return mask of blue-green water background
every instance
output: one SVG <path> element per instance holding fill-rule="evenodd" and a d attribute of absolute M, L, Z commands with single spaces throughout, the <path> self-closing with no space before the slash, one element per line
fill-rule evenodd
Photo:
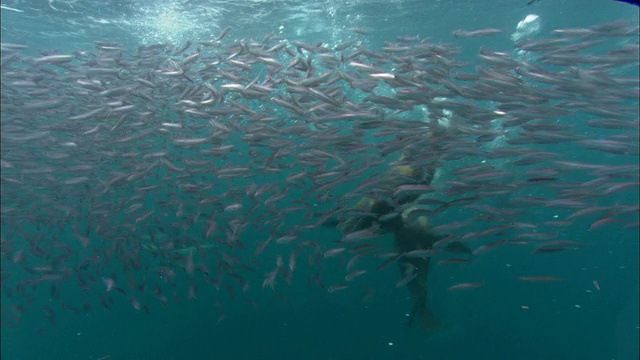
<path fill-rule="evenodd" d="M 411 303 L 405 290 L 393 288 L 398 276 L 394 271 L 381 272 L 362 282 L 378 289 L 374 297 L 362 304 L 362 292 L 348 291 L 330 294 L 319 288 L 307 288 L 304 265 L 294 276 L 292 287 L 282 289 L 286 302 L 264 290 L 254 289 L 249 295 L 261 308 L 257 312 L 241 300 L 225 304 L 226 319 L 218 324 L 213 292 L 200 291 L 197 301 L 185 301 L 167 307 L 153 306 L 151 315 L 134 311 L 127 302 L 117 303 L 110 312 L 96 305 L 87 315 L 74 316 L 58 311 L 55 327 L 42 326 L 42 313 L 25 314 L 20 327 L 2 330 L 2 359 L 96 359 L 109 354 L 114 359 L 638 359 L 638 229 L 586 232 L 576 228 L 575 239 L 592 244 L 588 248 L 541 257 L 510 247 L 499 249 L 464 267 L 439 267 L 430 273 L 430 303 L 445 325 L 439 333 L 427 334 L 411 331 L 404 326 Z M 544 34 L 555 28 L 580 27 L 621 19 L 637 24 L 638 8 L 607 0 L 539 1 L 528 7 L 524 1 L 355 2 L 241 2 L 220 4 L 216 2 L 107 2 L 96 4 L 79 1 L 3 2 L 2 19 L 2 42 L 28 44 L 31 49 L 49 49 L 64 53 L 92 47 L 95 40 L 112 40 L 132 48 L 142 43 L 209 38 L 228 25 L 234 27 L 229 38 L 260 38 L 273 30 L 288 38 L 308 42 L 325 41 L 335 43 L 349 39 L 348 26 L 368 28 L 367 45 L 374 49 L 398 35 L 418 35 L 440 41 L 454 41 L 451 32 L 457 29 L 499 28 L 511 32 L 528 13 L 541 16 Z M 512 51 L 512 43 L 507 35 L 490 39 L 473 39 L 465 42 L 462 58 L 473 56 L 483 44 L 497 50 Z M 569 280 L 556 283 L 524 283 L 513 280 L 518 276 L 535 274 L 558 276 Z M 449 293 L 447 287 L 457 282 L 486 280 L 486 286 L 469 292 Z M 325 229 L 308 235 L 315 238 L 340 237 L 336 231 Z M 592 281 L 597 281 L 602 291 L 596 291 Z M 612 158 L 602 155 L 603 164 Z"/>

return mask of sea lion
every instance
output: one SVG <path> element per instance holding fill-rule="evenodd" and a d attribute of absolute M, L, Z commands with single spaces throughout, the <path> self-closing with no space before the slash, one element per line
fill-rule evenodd
<path fill-rule="evenodd" d="M 433 248 L 434 244 L 446 236 L 435 233 L 423 206 L 413 203 L 421 194 L 417 194 L 408 198 L 403 196 L 402 201 L 395 201 L 395 206 L 389 200 L 378 200 L 368 197 L 362 198 L 353 208 L 355 215 L 348 218 L 336 225 L 345 234 L 377 226 L 382 232 L 394 233 L 394 244 L 397 251 L 402 254 L 406 254 L 416 250 L 428 250 Z M 412 308 L 408 322 L 408 326 L 416 326 L 422 330 L 429 331 L 437 329 L 439 324 L 436 318 L 427 305 L 427 281 L 430 258 L 401 255 L 397 261 L 402 279 L 408 279 L 406 283 L 412 298 Z M 406 185 L 408 180 L 412 184 L 430 185 L 435 173 L 435 169 L 429 169 L 425 171 L 419 171 L 408 165 L 398 165 L 392 167 L 389 173 L 393 184 L 397 186 Z M 471 250 L 465 245 L 459 242 L 453 241 L 443 248 L 447 251 L 471 254 Z"/>

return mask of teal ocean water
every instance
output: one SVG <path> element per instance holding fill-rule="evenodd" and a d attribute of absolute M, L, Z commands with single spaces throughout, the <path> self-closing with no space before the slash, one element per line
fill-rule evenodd
<path fill-rule="evenodd" d="M 166 1 L 8 0 L 2 2 L 1 180 L 1 357 L 5 360 L 70 359 L 523 359 L 638 359 L 638 6 L 608 0 L 314 1 Z M 398 247 L 388 221 L 416 217 L 426 217 L 437 242 L 411 236 L 413 254 Z M 439 324 L 431 330 L 409 325 L 415 300 L 407 283 L 427 290 L 427 305 Z M 389 211 L 353 207 L 363 196 L 386 202 Z M 354 218 L 371 220 L 359 233 L 344 232 L 339 224 Z M 425 280 L 420 277 L 422 265 L 404 267 L 408 258 L 431 258 Z M 433 180 L 415 177 L 434 171 Z"/>

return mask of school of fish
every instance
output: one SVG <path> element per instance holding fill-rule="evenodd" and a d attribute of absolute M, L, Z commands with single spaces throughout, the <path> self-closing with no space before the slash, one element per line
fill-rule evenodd
<path fill-rule="evenodd" d="M 358 280 L 383 272 L 401 256 L 438 256 L 438 272 L 454 263 L 465 264 L 495 248 L 508 246 L 543 258 L 590 245 L 575 234 L 598 231 L 638 232 L 638 28 L 622 20 L 585 28 L 556 29 L 542 39 L 517 41 L 514 49 L 492 49 L 482 45 L 472 61 L 459 59 L 466 42 L 504 35 L 500 29 L 457 30 L 450 44 L 427 38 L 399 36 L 378 49 L 366 48 L 358 39 L 339 44 L 310 44 L 270 34 L 259 40 L 233 40 L 230 27 L 213 39 L 179 45 L 151 44 L 132 50 L 110 41 L 96 42 L 95 47 L 64 54 L 37 50 L 21 44 L 2 43 L 1 190 L 2 324 L 15 327 L 26 310 L 39 312 L 54 324 L 57 312 L 78 314 L 124 302 L 139 312 L 196 298 L 205 286 L 219 290 L 215 302 L 223 319 L 225 302 L 240 301 L 258 308 L 251 295 L 258 291 L 280 292 L 295 280 L 331 292 L 359 289 Z M 376 227 L 354 233 L 317 237 L 313 231 L 334 231 L 323 227 L 326 222 L 354 215 L 351 206 L 363 196 L 395 200 L 413 191 L 422 194 L 415 203 L 430 216 L 434 231 L 447 235 L 432 248 L 399 255 Z M 390 162 L 415 168 L 438 167 L 438 179 L 430 186 L 404 185 L 390 191 L 382 185 Z M 440 250 L 453 240 L 462 241 L 474 250 L 469 256 L 449 257 Z M 521 281 L 559 281 L 563 274 L 520 274 Z M 491 282 L 491 278 L 450 285 L 449 290 L 473 289 Z M 404 287 L 414 273 L 380 288 Z M 514 55 L 516 51 L 529 53 L 525 60 Z M 363 295 L 370 298 L 374 290 L 366 287 Z M 398 158 L 405 151 L 415 156 Z"/>

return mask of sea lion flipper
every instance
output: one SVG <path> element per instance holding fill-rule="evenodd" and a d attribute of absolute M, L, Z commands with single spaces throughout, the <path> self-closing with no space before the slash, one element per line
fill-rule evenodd
<path fill-rule="evenodd" d="M 454 241 L 448 244 L 447 244 L 444 250 L 452 253 L 465 254 L 471 254 L 472 250 L 466 245 L 459 241 Z"/>
<path fill-rule="evenodd" d="M 331 228 L 336 228 L 339 224 L 340 223 L 338 219 L 334 217 L 330 217 L 323 222 L 322 221 L 321 226 Z"/>
<path fill-rule="evenodd" d="M 409 327 L 417 326 L 420 330 L 425 331 L 433 331 L 439 328 L 440 324 L 437 320 L 432 312 L 426 307 L 420 306 L 413 309 L 409 317 L 408 324 Z"/>

